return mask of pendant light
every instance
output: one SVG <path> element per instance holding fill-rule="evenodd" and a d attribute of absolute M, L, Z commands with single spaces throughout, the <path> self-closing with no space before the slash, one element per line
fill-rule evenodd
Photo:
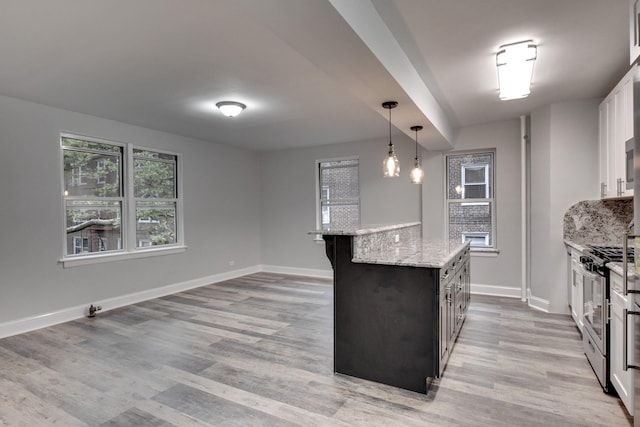
<path fill-rule="evenodd" d="M 421 166 L 420 160 L 418 157 L 418 139 L 417 135 L 419 131 L 423 129 L 423 126 L 412 126 L 410 129 L 416 132 L 415 143 L 415 153 L 414 166 L 410 174 L 411 183 L 416 184 L 422 184 L 424 175 L 424 172 Z"/>
<path fill-rule="evenodd" d="M 391 109 L 395 108 L 399 103 L 395 101 L 387 101 L 381 104 L 383 107 L 389 110 L 389 148 L 388 153 L 383 162 L 384 177 L 398 177 L 400 171 L 399 162 L 397 157 L 394 151 L 394 147 L 392 143 L 391 136 Z"/>

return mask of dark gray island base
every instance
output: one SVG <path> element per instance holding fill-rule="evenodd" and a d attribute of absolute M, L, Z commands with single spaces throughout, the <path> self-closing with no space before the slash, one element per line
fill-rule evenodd
<path fill-rule="evenodd" d="M 430 381 L 441 375 L 456 337 L 464 319 L 469 300 L 469 244 L 460 244 L 450 250 L 449 244 L 441 242 L 425 242 L 415 236 L 419 231 L 419 225 L 409 224 L 395 228 L 383 227 L 382 231 L 370 230 L 355 232 L 324 233 L 326 252 L 334 271 L 334 368 L 336 372 L 426 394 Z"/>

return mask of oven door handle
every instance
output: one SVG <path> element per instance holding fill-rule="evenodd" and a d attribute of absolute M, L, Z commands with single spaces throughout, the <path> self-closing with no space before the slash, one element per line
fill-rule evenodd
<path fill-rule="evenodd" d="M 625 308 L 623 311 L 623 326 L 622 324 L 623 330 L 622 334 L 623 336 L 622 361 L 622 365 L 623 371 L 627 371 L 629 368 L 636 369 L 640 369 L 640 366 L 628 364 L 628 359 L 627 355 L 628 349 L 628 328 L 627 323 L 629 315 L 640 315 L 640 311 L 635 311 L 629 310 Z"/>

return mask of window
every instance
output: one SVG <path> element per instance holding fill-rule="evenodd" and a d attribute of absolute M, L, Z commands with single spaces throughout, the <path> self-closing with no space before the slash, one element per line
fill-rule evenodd
<path fill-rule="evenodd" d="M 459 153 L 446 156 L 446 204 L 447 232 L 449 240 L 454 241 L 470 240 L 472 249 L 496 249 L 495 202 L 493 180 L 495 151 L 490 151 Z"/>
<path fill-rule="evenodd" d="M 345 159 L 341 160 L 318 161 L 318 192 L 317 227 L 322 230 L 337 229 L 350 229 L 357 228 L 360 223 L 359 202 L 358 159 Z"/>
<path fill-rule="evenodd" d="M 64 175 L 65 243 L 64 258 L 102 253 L 131 252 L 140 248 L 170 246 L 180 242 L 177 225 L 179 203 L 177 185 L 178 173 L 178 155 L 89 138 L 61 135 Z"/>

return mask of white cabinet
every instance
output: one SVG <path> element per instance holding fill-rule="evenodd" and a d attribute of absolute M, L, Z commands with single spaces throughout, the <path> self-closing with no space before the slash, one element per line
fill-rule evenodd
<path fill-rule="evenodd" d="M 627 177 L 627 157 L 626 142 L 633 137 L 633 79 L 636 69 L 635 64 L 599 106 L 599 158 L 600 192 L 602 198 L 633 196 L 633 187 Z"/>
<path fill-rule="evenodd" d="M 583 279 L 582 270 L 579 259 L 581 253 L 575 249 L 571 247 L 569 260 L 570 266 L 570 273 L 569 280 L 570 294 L 569 292 L 570 299 L 569 303 L 571 310 L 571 314 L 574 321 L 581 334 L 583 333 Z"/>
<path fill-rule="evenodd" d="M 630 415 L 634 415 L 634 377 L 636 374 L 634 369 L 623 370 L 623 362 L 624 322 L 627 322 L 627 336 L 628 363 L 633 365 L 633 358 L 634 322 L 632 317 L 628 323 L 623 314 L 624 309 L 632 310 L 632 301 L 631 294 L 624 296 L 622 292 L 623 280 L 621 276 L 611 270 L 610 278 L 611 290 L 610 288 L 611 308 L 610 333 L 610 379 L 612 384 Z M 634 285 L 633 280 L 629 277 L 629 287 L 633 289 Z"/>
<path fill-rule="evenodd" d="M 639 24 L 640 14 L 640 0 L 629 0 L 629 52 L 630 64 L 633 64 L 640 55 L 640 28 Z"/>

